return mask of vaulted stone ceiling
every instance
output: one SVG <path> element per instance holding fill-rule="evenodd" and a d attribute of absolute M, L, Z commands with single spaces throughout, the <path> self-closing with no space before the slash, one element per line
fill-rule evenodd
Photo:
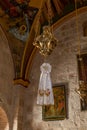
<path fill-rule="evenodd" d="M 41 28 L 43 25 L 47 24 L 48 18 L 48 11 L 49 7 L 48 2 L 47 0 L 43 0 L 43 3 L 42 0 L 0 0 L 0 23 L 3 29 L 6 34 L 9 43 L 9 47 L 10 47 L 13 59 L 15 72 L 14 83 L 17 84 L 21 84 L 26 87 L 28 86 L 29 82 L 28 78 L 29 76 L 29 71 L 31 67 L 31 63 L 36 50 L 34 46 L 32 44 L 33 41 L 35 36 L 37 26 L 37 22 L 38 16 L 39 18 Z M 53 23 L 55 28 L 56 26 L 55 22 L 61 21 L 62 23 L 61 19 L 63 19 L 64 20 L 69 13 L 74 12 L 75 15 L 74 9 L 75 11 L 75 1 L 73 0 L 50 0 L 50 9 L 52 20 L 52 25 Z M 78 8 L 83 8 L 84 6 L 86 10 L 87 4 L 87 0 L 77 0 L 77 4 Z M 41 8 L 41 13 L 40 18 L 39 16 L 39 12 Z M 41 7 L 42 4 L 42 9 Z M 70 14 L 69 16 L 68 19 L 70 16 Z M 72 14 L 71 16 L 72 17 Z"/>

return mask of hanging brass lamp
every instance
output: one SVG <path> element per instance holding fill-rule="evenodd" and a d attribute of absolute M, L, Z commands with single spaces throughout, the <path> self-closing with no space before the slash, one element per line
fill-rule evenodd
<path fill-rule="evenodd" d="M 43 30 L 42 34 L 36 37 L 33 43 L 33 45 L 37 47 L 38 48 L 40 53 L 42 54 L 40 55 L 47 56 L 51 54 L 53 50 L 56 46 L 58 42 L 58 41 L 54 36 L 51 31 L 51 27 L 49 25 L 47 26 L 43 26 Z"/>
<path fill-rule="evenodd" d="M 45 58 L 50 55 L 56 46 L 58 42 L 58 41 L 54 36 L 52 28 L 50 22 L 51 24 L 51 15 L 49 15 L 50 11 L 50 0 L 45 1 L 47 2 L 48 6 L 48 25 L 44 25 L 42 28 L 42 33 L 36 36 L 35 37 L 33 44 L 37 49 L 39 49 L 40 54 Z M 53 105 L 54 103 L 54 99 L 52 87 L 51 77 L 50 75 L 52 67 L 49 63 L 45 62 L 40 66 L 41 73 L 40 76 L 38 91 L 37 94 L 37 104 L 40 105 Z M 39 18 L 40 18 L 41 13 L 41 9 L 39 15 L 38 19 Z M 39 23 L 40 25 L 39 20 L 37 26 L 40 26 Z M 42 10 L 42 5 L 41 8 Z M 37 32 L 36 33 L 37 35 Z"/>

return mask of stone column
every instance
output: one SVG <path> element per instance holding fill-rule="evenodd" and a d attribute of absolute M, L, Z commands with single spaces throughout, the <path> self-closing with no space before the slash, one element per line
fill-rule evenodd
<path fill-rule="evenodd" d="M 12 92 L 11 105 L 10 109 L 11 108 L 9 111 L 10 115 L 10 119 L 9 130 L 16 130 L 17 128 L 18 112 L 19 100 L 19 95 L 20 89 L 19 85 L 14 85 L 13 88 Z"/>
<path fill-rule="evenodd" d="M 24 118 L 24 104 L 25 90 L 26 88 L 22 86 L 20 86 L 20 88 L 19 92 L 20 90 L 19 95 L 19 100 L 18 113 L 18 126 L 17 130 L 23 130 Z"/>

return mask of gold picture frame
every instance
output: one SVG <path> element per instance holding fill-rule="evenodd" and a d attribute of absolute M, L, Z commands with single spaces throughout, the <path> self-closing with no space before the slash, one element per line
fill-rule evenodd
<path fill-rule="evenodd" d="M 53 85 L 53 89 L 54 99 L 54 105 L 50 105 L 44 106 L 46 105 L 42 106 L 42 119 L 46 121 L 58 120 L 62 120 L 66 118 L 67 118 L 67 106 L 66 93 L 67 83 L 62 83 L 64 84 Z"/>

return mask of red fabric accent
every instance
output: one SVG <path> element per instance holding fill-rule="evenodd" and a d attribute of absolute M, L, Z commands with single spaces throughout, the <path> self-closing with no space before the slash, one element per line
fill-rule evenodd
<path fill-rule="evenodd" d="M 0 5 L 2 8 L 2 9 L 6 10 L 13 6 L 9 1 L 10 0 L 0 0 Z"/>

